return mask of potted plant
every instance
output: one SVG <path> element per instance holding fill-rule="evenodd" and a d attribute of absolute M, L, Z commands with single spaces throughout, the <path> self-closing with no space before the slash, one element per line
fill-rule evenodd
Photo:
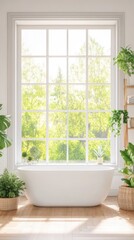
<path fill-rule="evenodd" d="M 125 124 L 127 124 L 129 116 L 128 115 L 128 111 L 126 110 L 114 110 L 113 109 L 112 114 L 110 118 L 110 126 L 113 133 L 114 131 L 114 136 L 119 136 L 121 131 L 121 127 L 122 123 Z"/>
<path fill-rule="evenodd" d="M 102 146 L 98 146 L 98 148 L 93 151 L 95 156 L 96 156 L 97 160 L 98 165 L 99 164 L 103 164 L 103 158 L 104 152 Z"/>
<path fill-rule="evenodd" d="M 9 173 L 7 169 L 5 169 L 3 173 L 3 174 L 0 175 L 0 210 L 12 210 L 17 208 L 18 197 L 22 190 L 24 190 L 25 184 L 23 181 L 18 178 L 15 174 Z M 11 146 L 11 141 L 8 137 L 6 130 L 10 127 L 11 123 L 10 116 L 8 115 L 0 115 L 0 156 L 1 158 L 3 154 L 2 150 L 7 147 Z M 0 104 L 0 111 L 2 108 L 2 104 Z"/>
<path fill-rule="evenodd" d="M 134 52 L 131 48 L 127 46 L 127 47 L 122 48 L 124 47 L 122 47 L 120 51 L 117 56 L 117 57 L 114 58 L 113 61 L 114 59 L 114 64 L 117 64 L 120 70 L 122 70 L 130 79 L 130 85 L 131 83 L 131 77 L 134 73 Z"/>
<path fill-rule="evenodd" d="M 17 175 L 13 173 L 9 173 L 9 172 L 6 168 L 3 173 L 3 174 L 0 175 L 0 210 L 12 210 L 17 209 L 18 203 L 18 198 L 22 192 L 23 192 L 25 188 L 25 184 Z"/>
<path fill-rule="evenodd" d="M 122 168 L 120 172 L 125 176 L 122 179 L 122 181 L 126 184 L 122 185 L 119 189 L 118 198 L 118 203 L 120 208 L 126 210 L 134 210 L 134 144 L 130 143 L 129 143 L 127 148 L 123 150 L 120 150 L 121 155 L 124 161 L 124 168 Z"/>

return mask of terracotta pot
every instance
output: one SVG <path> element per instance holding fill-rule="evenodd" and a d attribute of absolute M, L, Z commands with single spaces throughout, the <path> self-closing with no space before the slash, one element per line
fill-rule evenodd
<path fill-rule="evenodd" d="M 118 203 L 120 208 L 124 210 L 134 210 L 134 188 L 131 188 L 127 186 L 122 186 L 119 188 L 118 197 Z"/>
<path fill-rule="evenodd" d="M 16 198 L 0 198 L 0 210 L 16 210 L 18 206 L 18 197 L 14 197 Z"/>

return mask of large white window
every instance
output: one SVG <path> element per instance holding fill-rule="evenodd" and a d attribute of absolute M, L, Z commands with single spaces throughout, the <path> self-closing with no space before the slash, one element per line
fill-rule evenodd
<path fill-rule="evenodd" d="M 19 161 L 21 162 L 21 156 L 27 154 L 27 158 L 32 161 L 38 161 L 44 163 L 92 163 L 96 161 L 94 150 L 101 146 L 104 153 L 104 163 L 114 163 L 112 159 L 116 160 L 116 151 L 112 150 L 117 148 L 117 141 L 113 140 L 109 127 L 109 119 L 112 108 L 116 108 L 117 103 L 116 86 L 116 75 L 113 66 L 113 57 L 115 56 L 117 47 L 117 25 L 116 21 L 100 21 L 66 20 L 61 19 L 54 21 L 49 20 L 40 22 L 41 20 L 17 22 L 16 27 L 16 59 L 15 63 L 16 89 L 15 95 L 16 107 L 16 139 Z"/>

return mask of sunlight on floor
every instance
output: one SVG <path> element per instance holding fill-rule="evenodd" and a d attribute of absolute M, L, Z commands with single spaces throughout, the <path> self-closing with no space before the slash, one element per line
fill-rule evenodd
<path fill-rule="evenodd" d="M 9 222 L 2 227 L 1 229 L 1 233 L 6 233 L 8 229 L 8 232 L 12 232 L 17 233 L 19 228 L 19 232 L 24 232 L 23 224 L 24 225 L 26 224 L 25 232 L 28 233 L 36 233 L 38 232 L 48 234 L 62 234 L 70 233 L 72 232 L 79 228 L 88 221 L 88 218 L 47 218 L 40 218 L 36 217 L 32 218 L 26 218 L 13 218 L 11 222 Z M 17 229 L 16 227 L 17 225 Z"/>
<path fill-rule="evenodd" d="M 113 240 L 114 236 L 116 240 L 133 240 L 134 232 L 134 216 L 133 212 L 129 212 L 119 209 L 117 202 L 117 199 L 113 197 L 109 197 L 102 205 L 94 207 L 84 207 L 86 208 L 78 207 L 74 207 L 70 208 L 64 207 L 60 208 L 56 207 L 38 207 L 34 206 L 25 198 L 20 199 L 19 207 L 17 211 L 1 212 L 0 217 L 0 240 L 79 240 Z"/>

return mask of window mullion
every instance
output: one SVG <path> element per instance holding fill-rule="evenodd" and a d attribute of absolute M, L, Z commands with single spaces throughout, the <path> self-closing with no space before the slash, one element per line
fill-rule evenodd
<path fill-rule="evenodd" d="M 49 52 L 48 54 L 49 44 L 49 32 L 47 28 L 46 33 L 46 161 L 48 164 L 49 154 L 49 86 L 48 82 L 49 80 L 48 81 L 49 69 L 49 58 L 48 56 Z"/>
<path fill-rule="evenodd" d="M 69 136 L 69 116 L 68 105 L 68 101 L 69 87 L 68 82 L 69 84 L 69 75 L 68 70 L 69 72 L 69 66 L 68 61 L 69 63 L 68 54 L 69 50 L 68 39 L 68 28 L 67 31 L 67 95 L 66 95 L 67 97 L 66 101 L 67 99 L 67 147 L 66 160 L 68 164 L 69 160 L 69 140 L 68 142 Z"/>
<path fill-rule="evenodd" d="M 86 161 L 88 164 L 88 29 L 86 29 Z"/>
<path fill-rule="evenodd" d="M 15 116 L 17 124 L 17 126 L 15 126 L 15 131 L 16 137 L 15 139 L 18 151 L 17 150 L 17 154 L 15 152 L 15 155 L 17 155 L 17 160 L 19 164 L 21 162 L 22 150 L 22 140 L 21 142 L 22 134 L 22 95 L 21 91 L 22 87 L 21 86 L 22 75 L 21 58 L 22 60 L 21 53 L 21 30 L 22 29 L 18 28 L 18 32 L 17 37 L 18 37 L 17 42 L 18 40 L 17 49 L 17 57 L 16 61 L 17 69 L 17 79 L 16 83 L 15 83 L 18 90 L 17 92 L 17 96 L 16 100 L 17 100 L 16 104 L 17 112 L 18 113 L 17 116 Z"/>

